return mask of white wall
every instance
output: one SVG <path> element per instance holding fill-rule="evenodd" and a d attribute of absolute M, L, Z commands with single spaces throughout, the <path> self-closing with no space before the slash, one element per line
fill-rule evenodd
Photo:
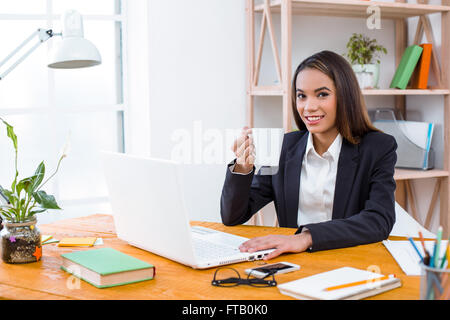
<path fill-rule="evenodd" d="M 150 71 L 149 67 L 150 63 L 149 58 L 149 31 L 148 0 L 134 0 L 124 2 L 124 8 L 127 12 L 126 14 L 129 18 L 123 26 L 124 33 L 126 34 L 126 42 L 123 43 L 123 58 L 126 62 L 123 67 L 124 83 L 124 100 L 130 102 L 126 107 L 126 116 L 124 120 L 126 152 L 137 155 L 146 156 L 150 156 L 150 96 L 149 91 Z"/>
<path fill-rule="evenodd" d="M 228 128 L 241 128 L 245 123 L 245 2 L 240 0 L 197 0 L 193 1 L 177 0 L 150 0 L 148 10 L 150 96 L 150 122 L 151 156 L 171 159 L 172 151 L 179 141 L 171 139 L 174 133 L 184 129 L 193 137 L 198 133 L 203 134 L 209 129 L 218 129 L 222 132 Z M 219 200 L 225 172 L 225 160 L 220 164 L 202 164 L 203 160 L 187 166 L 184 171 L 185 197 L 191 218 L 212 221 L 220 221 Z M 208 142 L 203 136 L 192 141 L 193 152 L 205 150 Z"/>
<path fill-rule="evenodd" d="M 213 128 L 221 129 L 242 127 L 245 123 L 245 1 L 239 0 L 148 0 L 148 50 L 150 139 L 151 155 L 155 157 L 170 158 L 176 142 L 170 139 L 173 133 L 183 128 L 192 135 L 200 123 L 203 131 Z M 362 33 L 375 38 L 388 49 L 388 54 L 381 59 L 380 87 L 388 87 L 395 70 L 394 59 L 394 23 L 390 20 L 382 20 L 381 30 L 368 30 L 365 19 L 324 17 L 295 16 L 293 24 L 293 70 L 306 57 L 321 50 L 330 49 L 338 53 L 344 53 L 346 43 L 353 32 Z M 219 165 L 191 165 L 185 173 L 186 195 L 191 218 L 220 222 L 219 209 L 219 199 L 226 166 Z M 411 118 L 419 118 L 437 123 L 433 146 L 437 153 L 437 168 L 442 167 L 441 157 L 443 149 L 442 122 L 442 97 L 408 97 L 408 110 L 412 111 Z M 282 127 L 281 99 L 277 97 L 256 98 L 255 127 Z M 426 213 L 433 180 L 414 181 L 419 209 L 422 215 Z M 272 84 L 276 78 L 275 69 L 271 63 L 270 41 L 267 37 L 263 58 L 263 68 L 261 72 L 261 84 Z M 368 109 L 380 107 L 393 107 L 394 97 L 367 97 Z M 434 27 L 438 50 L 440 50 L 440 15 L 432 15 L 431 19 Z M 409 36 L 411 42 L 414 35 L 416 20 L 411 20 Z M 274 14 L 274 21 L 279 39 L 279 17 Z M 273 205 L 266 210 L 270 221 L 273 214 Z M 431 228 L 436 229 L 438 220 L 436 215 Z M 440 4 L 439 0 L 432 0 L 431 3 Z M 204 148 L 206 141 L 201 139 Z"/>

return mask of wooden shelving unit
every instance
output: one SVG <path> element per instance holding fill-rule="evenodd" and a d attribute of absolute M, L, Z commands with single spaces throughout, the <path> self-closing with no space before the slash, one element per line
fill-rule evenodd
<path fill-rule="evenodd" d="M 422 171 L 423 170 L 412 170 L 400 169 L 396 168 L 395 172 L 394 177 L 397 182 L 403 180 L 410 180 L 421 179 L 430 178 L 445 177 L 449 176 L 449 172 L 444 170 L 440 170 L 438 169 Z"/>
<path fill-rule="evenodd" d="M 382 10 L 382 17 L 389 19 L 403 19 L 423 15 L 442 12 L 449 11 L 448 7 L 444 5 L 430 5 L 422 3 L 412 4 L 406 4 L 399 1 L 394 3 L 390 2 L 369 1 L 351 0 L 291 0 L 291 13 L 300 15 L 329 16 L 354 17 L 367 17 L 367 7 L 372 6 L 379 6 Z M 272 0 L 270 4 L 272 13 L 280 13 L 282 9 L 282 5 L 285 0 Z M 255 5 L 255 12 L 264 12 L 265 4 Z"/>
<path fill-rule="evenodd" d="M 427 89 L 429 90 L 421 89 L 403 89 L 405 90 L 397 89 L 363 89 L 362 92 L 364 96 L 380 96 L 384 95 L 393 96 L 400 95 L 404 96 L 409 95 L 446 95 L 450 94 L 450 90 L 446 89 Z"/>
<path fill-rule="evenodd" d="M 426 89 L 428 90 L 420 89 L 403 89 L 405 90 L 397 89 L 363 89 L 362 92 L 364 96 L 394 96 L 401 95 L 399 96 L 416 95 L 450 95 L 450 90 L 446 89 Z M 249 92 L 255 96 L 283 96 L 284 92 L 279 86 L 259 86 L 254 88 Z"/>
<path fill-rule="evenodd" d="M 247 125 L 253 128 L 254 102 L 254 96 L 277 96 L 282 97 L 283 126 L 287 132 L 292 130 L 291 95 L 290 86 L 292 74 L 292 60 L 291 56 L 292 44 L 292 19 L 297 15 L 334 16 L 368 18 L 367 10 L 368 6 L 378 6 L 381 11 L 381 19 L 391 19 L 395 20 L 396 58 L 397 66 L 407 45 L 407 36 L 406 23 L 408 18 L 419 17 L 419 21 L 414 42 L 420 41 L 425 31 L 428 42 L 432 42 L 435 47 L 428 15 L 434 13 L 441 13 L 441 64 L 434 55 L 431 67 L 437 77 L 438 87 L 425 90 L 411 89 L 402 90 L 396 89 L 385 89 L 363 90 L 363 96 L 395 96 L 395 106 L 405 117 L 406 113 L 406 96 L 432 96 L 439 95 L 444 97 L 444 166 L 443 170 L 436 169 L 425 171 L 396 169 L 395 176 L 397 183 L 396 199 L 404 208 L 408 200 L 412 210 L 413 216 L 419 220 L 417 215 L 412 188 L 410 181 L 418 179 L 436 178 L 436 185 L 431 200 L 430 207 L 424 225 L 428 228 L 437 199 L 440 195 L 440 223 L 448 237 L 450 224 L 450 210 L 449 206 L 450 190 L 449 172 L 450 168 L 450 0 L 441 0 L 441 5 L 430 5 L 427 0 L 419 0 L 415 4 L 400 0 L 393 2 L 386 2 L 351 0 L 264 0 L 259 4 L 255 5 L 255 0 L 246 0 L 247 40 Z M 259 86 L 258 82 L 261 59 L 266 27 L 269 33 L 279 85 L 269 86 Z M 278 50 L 272 19 L 272 14 L 279 14 L 281 19 L 281 51 Z M 255 14 L 262 14 L 261 30 L 259 37 L 258 49 L 255 48 Z"/>

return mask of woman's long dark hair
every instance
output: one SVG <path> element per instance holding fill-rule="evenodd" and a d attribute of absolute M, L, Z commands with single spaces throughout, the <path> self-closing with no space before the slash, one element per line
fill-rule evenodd
<path fill-rule="evenodd" d="M 369 118 L 362 93 L 355 75 L 350 64 L 341 56 L 331 51 L 324 50 L 305 59 L 297 68 L 294 74 L 292 82 L 292 108 L 295 122 L 299 130 L 307 130 L 306 126 L 302 120 L 297 110 L 296 103 L 296 80 L 299 73 L 306 68 L 317 69 L 333 80 L 336 89 L 337 105 L 336 126 L 339 133 L 352 144 L 358 144 L 362 136 L 371 131 L 380 131 L 373 126 Z"/>

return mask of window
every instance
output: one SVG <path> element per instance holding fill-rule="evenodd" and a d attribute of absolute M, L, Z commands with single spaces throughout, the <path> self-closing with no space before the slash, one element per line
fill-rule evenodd
<path fill-rule="evenodd" d="M 47 28 L 57 32 L 61 31 L 60 15 L 69 9 L 75 9 L 83 15 L 85 37 L 96 45 L 102 57 L 102 64 L 93 68 L 65 70 L 57 70 L 46 68 L 46 61 L 53 42 L 59 39 L 51 39 L 43 44 L 0 82 L 0 115 L 13 126 L 18 137 L 19 151 L 19 178 L 24 178 L 33 174 L 39 163 L 43 160 L 46 167 L 46 178 L 54 171 L 63 146 L 70 134 L 70 150 L 67 158 L 63 160 L 59 172 L 43 189 L 54 195 L 63 211 L 49 211 L 38 216 L 38 223 L 46 223 L 60 219 L 99 213 L 109 213 L 110 209 L 103 172 L 98 155 L 99 150 L 124 152 L 124 119 L 126 113 L 123 75 L 126 71 L 123 61 L 123 36 L 124 20 L 121 0 L 16 0 L 3 2 L 0 8 L 0 36 L 3 40 L 0 49 L 0 61 L 4 58 L 38 28 Z M 11 142 L 6 136 L 6 130 L 2 124 L 0 131 L 0 184 L 6 188 L 10 188 L 14 173 L 14 152 Z"/>

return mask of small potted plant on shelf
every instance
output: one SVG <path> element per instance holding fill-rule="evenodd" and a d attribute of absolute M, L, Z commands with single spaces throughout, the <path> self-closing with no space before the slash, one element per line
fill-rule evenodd
<path fill-rule="evenodd" d="M 382 53 L 387 54 L 386 48 L 378 44 L 376 39 L 371 39 L 368 37 L 361 34 L 353 33 L 346 46 L 348 50 L 344 56 L 348 57 L 359 82 L 361 89 L 377 88 L 378 86 L 380 63 L 379 57 Z"/>
<path fill-rule="evenodd" d="M 42 255 L 41 236 L 39 229 L 36 226 L 36 214 L 43 212 L 49 209 L 61 209 L 56 202 L 55 197 L 46 193 L 42 188 L 58 171 L 62 159 L 66 156 L 64 151 L 59 160 L 55 172 L 48 178 L 44 182 L 45 170 L 44 162 L 41 162 L 32 176 L 19 180 L 17 166 L 18 144 L 17 137 L 12 126 L 0 117 L 1 121 L 6 125 L 7 135 L 11 140 L 13 144 L 15 152 L 15 175 L 10 189 L 1 189 L 4 198 L 9 203 L 0 206 L 0 213 L 3 219 L 3 228 L 0 233 L 2 253 L 2 258 L 4 262 L 13 264 L 35 262 L 40 260 Z"/>

